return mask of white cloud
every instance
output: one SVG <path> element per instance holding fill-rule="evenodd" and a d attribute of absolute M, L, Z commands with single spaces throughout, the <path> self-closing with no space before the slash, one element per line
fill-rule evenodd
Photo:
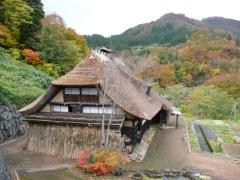
<path fill-rule="evenodd" d="M 211 16 L 221 16 L 240 20 L 239 6 L 240 2 L 236 0 L 66 0 L 42 0 L 46 13 L 55 12 L 62 16 L 68 26 L 74 28 L 78 32 L 82 34 L 91 34 L 95 33 L 107 36 L 120 33 L 129 28 L 142 23 L 146 23 L 158 19 L 163 15 L 170 12 L 186 14 L 185 15 L 192 18 L 200 19 Z"/>

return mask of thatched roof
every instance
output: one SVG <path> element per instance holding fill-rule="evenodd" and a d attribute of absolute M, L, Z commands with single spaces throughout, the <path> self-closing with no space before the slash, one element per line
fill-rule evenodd
<path fill-rule="evenodd" d="M 111 98 L 114 102 L 126 111 L 131 114 L 137 117 L 144 119 L 151 120 L 162 108 L 166 110 L 171 110 L 171 103 L 164 98 L 151 91 L 149 94 L 146 93 L 148 88 L 151 88 L 151 84 L 149 84 L 141 80 L 135 78 L 130 72 L 122 63 L 117 61 L 113 61 L 106 55 L 97 52 L 93 52 L 93 53 L 84 60 L 83 60 L 70 72 L 56 80 L 54 80 L 49 88 L 44 95 L 39 98 L 34 102 L 26 107 L 20 110 L 21 112 L 26 113 L 31 113 L 39 111 L 44 106 L 44 102 L 46 103 L 54 96 L 61 86 L 70 86 L 93 85 L 99 85 L 105 91 L 107 96 Z"/>

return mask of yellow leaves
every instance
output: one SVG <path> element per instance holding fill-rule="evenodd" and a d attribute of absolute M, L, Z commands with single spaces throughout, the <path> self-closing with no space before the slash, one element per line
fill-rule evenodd
<path fill-rule="evenodd" d="M 15 46 L 17 43 L 16 41 L 12 36 L 10 32 L 6 26 L 0 24 L 0 45 L 4 47 L 9 47 L 7 48 Z"/>
<path fill-rule="evenodd" d="M 184 76 L 181 78 L 189 83 L 192 83 L 193 81 L 192 75 L 190 74 L 188 74 Z"/>
<path fill-rule="evenodd" d="M 173 65 L 169 64 L 160 64 L 159 66 L 158 77 L 160 86 L 164 88 L 168 86 L 172 85 L 175 79 L 175 74 Z"/>
<path fill-rule="evenodd" d="M 216 69 L 212 69 L 211 72 L 211 76 L 215 76 L 220 74 L 221 70 L 218 68 L 214 68 Z"/>

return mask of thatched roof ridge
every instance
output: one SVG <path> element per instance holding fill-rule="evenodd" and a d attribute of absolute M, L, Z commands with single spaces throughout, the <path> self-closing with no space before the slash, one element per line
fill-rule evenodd
<path fill-rule="evenodd" d="M 43 108 L 47 102 L 51 100 L 60 90 L 60 88 L 58 86 L 50 85 L 48 89 L 45 91 L 43 95 L 42 95 L 34 101 L 28 105 L 21 109 L 19 111 L 25 114 L 30 114 L 36 112 L 37 112 Z"/>
<path fill-rule="evenodd" d="M 65 75 L 57 79 L 52 82 L 53 85 L 67 86 L 71 86 L 86 85 L 98 84 L 100 83 L 102 79 L 102 75 L 103 69 L 106 65 L 106 62 L 97 60 L 96 56 L 92 56 L 94 55 L 92 54 L 90 55 L 79 63 L 74 69 Z"/>

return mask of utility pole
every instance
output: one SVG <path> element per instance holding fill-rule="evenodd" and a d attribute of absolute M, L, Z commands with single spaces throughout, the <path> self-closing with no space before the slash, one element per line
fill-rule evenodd
<path fill-rule="evenodd" d="M 177 113 L 176 118 L 176 124 L 175 128 L 178 129 L 178 121 L 179 115 Z"/>
<path fill-rule="evenodd" d="M 235 102 L 232 109 L 229 119 L 230 121 L 233 115 L 234 112 L 234 119 L 236 122 L 237 118 L 237 105 Z"/>

